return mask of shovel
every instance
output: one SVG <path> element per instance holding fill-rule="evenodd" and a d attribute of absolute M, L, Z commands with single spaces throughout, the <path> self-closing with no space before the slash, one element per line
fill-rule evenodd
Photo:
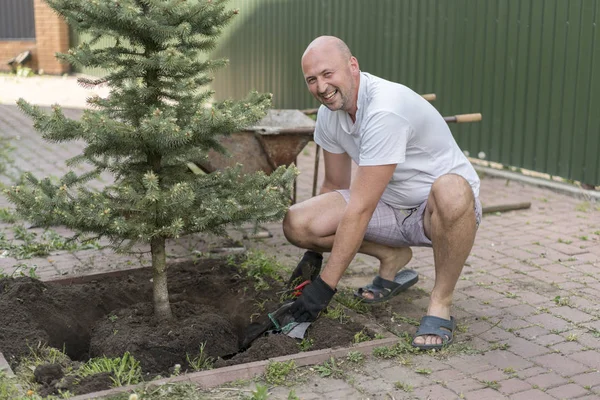
<path fill-rule="evenodd" d="M 242 340 L 241 347 L 244 350 L 248 348 L 252 342 L 264 335 L 269 331 L 278 332 L 284 332 L 289 329 L 295 322 L 293 317 L 289 311 L 289 310 L 294 301 L 290 301 L 285 303 L 275 311 L 269 314 L 265 317 L 262 317 L 260 322 L 251 323 L 246 329 Z"/>

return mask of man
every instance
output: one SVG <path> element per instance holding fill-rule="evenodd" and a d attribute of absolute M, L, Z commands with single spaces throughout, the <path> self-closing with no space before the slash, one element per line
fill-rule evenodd
<path fill-rule="evenodd" d="M 453 292 L 460 273 L 472 247 L 481 216 L 481 206 L 478 200 L 479 180 L 475 171 L 458 147 L 441 115 L 423 98 L 405 86 L 382 79 L 360 71 L 358 62 L 343 41 L 336 37 L 322 36 L 311 42 L 302 56 L 301 66 L 309 91 L 321 104 L 315 129 L 315 140 L 324 150 L 325 176 L 320 195 L 291 207 L 284 220 L 283 227 L 287 239 L 296 246 L 320 253 L 331 251 L 327 264 L 290 308 L 298 322 L 314 320 L 330 301 L 343 274 L 358 251 L 375 257 L 380 261 L 379 276 L 369 285 L 356 292 L 367 302 L 385 301 L 403 289 L 397 281 L 402 269 L 412 258 L 411 246 L 433 246 L 435 269 L 435 282 L 426 316 L 422 320 L 412 345 L 424 349 L 439 348 L 452 342 L 456 324 L 450 313 Z M 351 182 L 351 160 L 359 166 Z M 304 266 L 308 260 L 302 260 L 294 274 Z M 316 263 L 313 252 L 304 256 Z"/>

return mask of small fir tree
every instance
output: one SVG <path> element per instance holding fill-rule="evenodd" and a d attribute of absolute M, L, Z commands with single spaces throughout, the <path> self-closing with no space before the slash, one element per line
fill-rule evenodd
<path fill-rule="evenodd" d="M 84 162 L 91 165 L 91 171 L 78 175 L 71 171 L 57 181 L 47 178 L 39 180 L 28 173 L 25 184 L 7 189 L 7 195 L 24 217 L 39 225 L 64 225 L 78 232 L 80 238 L 107 237 L 115 248 L 126 252 L 133 243 L 149 243 L 151 248 L 155 315 L 160 321 L 172 318 L 167 289 L 165 240 L 196 232 L 208 232 L 224 235 L 226 225 L 250 221 L 261 222 L 282 218 L 289 203 L 289 191 L 297 169 L 280 167 L 269 176 L 263 173 L 241 175 L 239 167 L 201 175 L 190 173 L 187 163 L 203 159 L 211 149 L 223 151 L 217 136 L 240 130 L 257 122 L 270 106 L 270 94 L 251 93 L 243 102 L 227 101 L 210 105 L 212 92 L 204 87 L 212 81 L 209 74 L 226 62 L 201 60 L 200 54 L 212 50 L 223 27 L 237 12 L 225 9 L 223 0 L 45 0 L 76 29 L 91 34 L 92 40 L 57 56 L 73 65 L 104 68 L 108 75 L 98 79 L 80 79 L 81 84 L 89 86 L 108 84 L 111 90 L 107 98 L 93 97 L 87 100 L 93 109 L 85 110 L 80 120 L 68 120 L 57 105 L 49 115 L 20 99 L 18 106 L 34 119 L 34 126 L 46 140 L 53 142 L 83 140 L 86 144 L 83 153 L 67 161 L 70 167 Z M 105 171 L 114 175 L 114 183 L 100 191 L 89 189 L 88 182 Z M 94 48 L 93 44 L 103 37 L 114 38 L 114 47 Z"/>

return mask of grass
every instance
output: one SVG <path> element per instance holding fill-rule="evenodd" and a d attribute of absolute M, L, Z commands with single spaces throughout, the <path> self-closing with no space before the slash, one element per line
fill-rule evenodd
<path fill-rule="evenodd" d="M 8 378 L 4 372 L 0 370 L 0 399 L 13 399 L 18 398 L 19 394 L 18 388 L 14 379 Z"/>
<path fill-rule="evenodd" d="M 104 372 L 111 374 L 111 379 L 115 387 L 136 384 L 142 382 L 142 371 L 139 363 L 128 351 L 123 356 L 114 358 L 102 357 L 90 359 L 76 371 L 77 376 L 82 378 L 88 376 Z"/>
<path fill-rule="evenodd" d="M 343 324 L 347 323 L 350 319 L 348 315 L 346 313 L 343 305 L 341 304 L 337 304 L 332 308 L 328 308 L 326 313 L 322 314 L 327 318 L 335 320 Z"/>
<path fill-rule="evenodd" d="M 268 387 L 260 384 L 256 384 L 256 389 L 252 392 L 250 396 L 244 396 L 244 399 L 251 400 L 264 400 L 268 399 Z"/>
<path fill-rule="evenodd" d="M 571 306 L 571 303 L 569 298 L 567 297 L 562 297 L 559 295 L 557 295 L 553 300 L 555 303 L 556 304 L 560 306 Z"/>
<path fill-rule="evenodd" d="M 0 278 L 9 277 L 13 278 L 16 277 L 29 277 L 35 279 L 39 278 L 36 271 L 38 267 L 37 265 L 30 265 L 23 263 L 18 264 L 14 265 L 14 270 L 11 274 L 6 274 L 0 271 Z"/>
<path fill-rule="evenodd" d="M 408 317 L 406 317 L 394 312 L 392 315 L 393 315 L 392 320 L 392 322 L 403 323 L 418 327 L 420 325 L 420 321 L 414 318 Z"/>
<path fill-rule="evenodd" d="M 264 377 L 266 382 L 273 385 L 281 385 L 285 383 L 288 376 L 292 372 L 296 369 L 295 361 L 291 360 L 287 362 L 278 362 L 272 361 L 267 365 L 265 375 Z"/>
<path fill-rule="evenodd" d="M 343 370 L 342 370 L 334 357 L 332 357 L 327 361 L 322 364 L 315 366 L 314 369 L 321 377 L 343 378 L 345 374 Z"/>
<path fill-rule="evenodd" d="M 186 360 L 191 368 L 195 371 L 199 371 L 208 370 L 212 369 L 215 360 L 213 358 L 206 355 L 205 350 L 206 343 L 204 342 L 199 345 L 199 353 L 192 359 L 189 354 L 186 353 Z"/>
<path fill-rule="evenodd" d="M 355 334 L 353 338 L 353 342 L 354 344 L 370 341 L 371 339 L 364 331 L 363 329 Z"/>
<path fill-rule="evenodd" d="M 129 353 L 125 353 L 123 357 L 113 358 L 102 357 L 92 359 L 80 365 L 74 364 L 63 351 L 40 343 L 37 347 L 29 347 L 31 353 L 26 357 L 22 358 L 15 372 L 17 377 L 9 379 L 4 375 L 0 375 L 0 399 L 29 400 L 42 399 L 36 393 L 38 385 L 35 381 L 33 372 L 37 366 L 45 364 L 57 364 L 61 366 L 66 377 L 77 381 L 88 376 L 100 373 L 106 373 L 110 374 L 114 386 L 122 386 L 142 382 L 142 373 L 139 363 Z M 74 395 L 66 391 L 62 391 L 56 396 L 43 397 L 47 400 L 52 400 L 72 397 Z"/>
<path fill-rule="evenodd" d="M 236 266 L 249 277 L 253 279 L 255 290 L 259 291 L 269 289 L 270 286 L 267 279 L 278 281 L 282 280 L 280 272 L 285 269 L 283 265 L 278 262 L 274 256 L 269 255 L 262 251 L 258 250 L 253 250 L 246 253 L 241 262 L 238 263 L 239 257 L 232 256 L 227 262 L 231 265 Z"/>
<path fill-rule="evenodd" d="M 298 344 L 300 348 L 300 351 L 307 351 L 311 349 L 314 344 L 314 340 L 309 338 L 303 338 L 301 342 L 299 343 Z"/>
<path fill-rule="evenodd" d="M 369 309 L 367 305 L 360 299 L 355 297 L 352 291 L 348 290 L 339 290 L 334 299 L 339 303 L 352 310 L 358 313 L 363 314 L 367 313 Z"/>
<path fill-rule="evenodd" d="M 408 393 L 413 391 L 413 386 L 407 383 L 403 383 L 403 382 L 398 381 L 394 383 L 394 386 L 396 389 L 403 390 L 403 391 Z"/>
<path fill-rule="evenodd" d="M 510 349 L 510 344 L 506 343 L 493 343 L 490 347 L 491 350 L 508 350 L 509 347 Z"/>
<path fill-rule="evenodd" d="M 184 400 L 206 400 L 210 398 L 203 394 L 197 386 L 192 384 L 174 384 L 170 383 L 158 386 L 152 385 L 136 390 L 134 394 L 126 393 L 110 396 L 105 400 Z"/>
<path fill-rule="evenodd" d="M 80 243 L 76 241 L 62 236 L 50 229 L 45 230 L 38 237 L 38 233 L 30 231 L 21 224 L 12 225 L 12 235 L 15 239 L 8 239 L 5 232 L 0 232 L 0 251 L 6 257 L 12 257 L 18 259 L 28 259 L 34 257 L 47 256 L 50 252 L 62 250 L 71 251 L 100 248 L 97 242 Z"/>
<path fill-rule="evenodd" d="M 418 368 L 414 370 L 416 373 L 424 375 L 428 375 L 432 373 L 432 370 L 427 368 Z"/>
<path fill-rule="evenodd" d="M 408 354 L 414 354 L 419 352 L 420 350 L 412 346 L 412 338 L 406 333 L 400 338 L 399 342 L 392 346 L 386 346 L 378 347 L 374 348 L 372 353 L 374 357 L 386 359 L 396 358 L 397 357 Z"/>
<path fill-rule="evenodd" d="M 494 381 L 480 380 L 480 381 L 485 387 L 497 390 L 500 388 L 500 384 L 496 381 Z"/>
<path fill-rule="evenodd" d="M 361 363 L 364 361 L 365 357 L 363 354 L 357 351 L 350 351 L 347 355 L 347 357 L 346 357 L 349 362 L 356 363 Z"/>

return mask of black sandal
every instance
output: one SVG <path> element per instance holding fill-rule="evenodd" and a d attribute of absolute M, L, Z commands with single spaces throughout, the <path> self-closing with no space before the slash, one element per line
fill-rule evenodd
<path fill-rule="evenodd" d="M 393 281 L 382 278 L 379 275 L 375 277 L 372 283 L 360 288 L 354 293 L 355 297 L 360 298 L 365 303 L 378 303 L 387 301 L 399 293 L 414 285 L 418 280 L 418 276 L 417 272 L 411 269 L 404 269 L 397 273 Z M 368 299 L 364 297 L 364 293 L 372 293 L 374 297 L 373 299 Z"/>
<path fill-rule="evenodd" d="M 434 335 L 442 338 L 442 344 L 415 344 L 413 339 L 412 346 L 420 349 L 427 350 L 434 349 L 438 350 L 453 343 L 454 337 L 454 332 L 456 328 L 456 323 L 454 318 L 452 317 L 448 320 L 439 317 L 428 315 L 421 318 L 419 327 L 415 335 L 415 337 L 427 335 Z"/>

